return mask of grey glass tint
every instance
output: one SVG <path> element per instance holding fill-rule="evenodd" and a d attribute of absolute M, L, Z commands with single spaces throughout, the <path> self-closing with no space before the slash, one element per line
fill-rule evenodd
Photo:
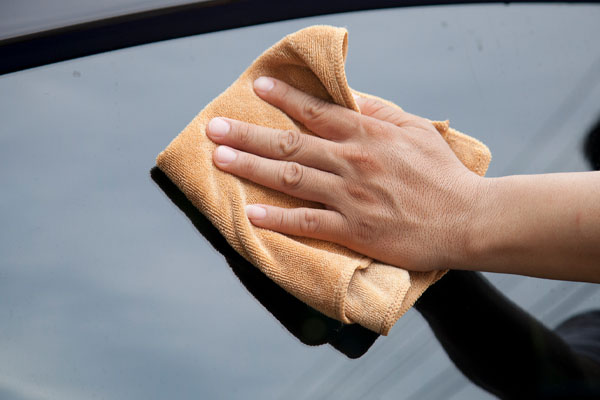
<path fill-rule="evenodd" d="M 293 21 L 204 35 L 103 54 L 0 77 L 0 330 L 0 399 L 89 398 L 132 399 L 194 398 L 357 398 L 485 398 L 486 394 L 463 378 L 447 358 L 421 317 L 412 310 L 362 358 L 351 361 L 328 346 L 310 347 L 301 344 L 247 292 L 221 258 L 151 180 L 148 173 L 156 156 L 205 104 L 224 90 L 262 51 L 288 33 L 312 24 L 334 24 L 350 30 L 347 72 L 351 87 L 390 99 L 411 112 L 435 119 L 450 119 L 452 126 L 487 143 L 494 155 L 489 175 L 586 170 L 580 150 L 581 138 L 600 112 L 600 6 L 494 6 L 436 7 L 354 13 Z M 490 275 L 490 279 L 514 300 L 552 326 L 573 313 L 600 305 L 600 293 L 594 285 Z"/>

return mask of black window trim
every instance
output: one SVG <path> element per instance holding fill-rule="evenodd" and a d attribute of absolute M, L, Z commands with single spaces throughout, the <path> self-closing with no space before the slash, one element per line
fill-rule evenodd
<path fill-rule="evenodd" d="M 399 7 L 484 3 L 501 3 L 497 1 L 481 0 L 454 1 L 450 0 L 417 1 L 413 0 L 211 0 L 139 12 L 51 29 L 0 40 L 0 75 L 57 62 L 153 42 L 277 21 L 344 12 Z M 594 3 L 590 1 L 546 1 L 540 3 Z M 538 3 L 538 1 L 513 1 L 512 3 Z"/>

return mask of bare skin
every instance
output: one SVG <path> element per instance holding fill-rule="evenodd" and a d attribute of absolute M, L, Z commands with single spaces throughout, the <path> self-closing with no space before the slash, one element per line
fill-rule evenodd
<path fill-rule="evenodd" d="M 263 204 L 246 206 L 247 214 L 253 225 L 287 234 L 310 237 L 335 242 L 384 262 L 411 270 L 426 271 L 446 268 L 510 273 L 557 279 L 600 282 L 600 172 L 594 172 L 482 178 L 468 170 L 459 160 L 429 121 L 370 99 L 357 98 L 361 114 L 317 99 L 275 79 L 262 77 L 253 84 L 256 94 L 307 127 L 315 136 L 295 132 L 275 130 L 225 118 L 215 118 L 208 123 L 207 134 L 218 146 L 214 154 L 215 165 L 222 170 L 296 197 L 322 203 L 326 209 L 285 209 Z"/>

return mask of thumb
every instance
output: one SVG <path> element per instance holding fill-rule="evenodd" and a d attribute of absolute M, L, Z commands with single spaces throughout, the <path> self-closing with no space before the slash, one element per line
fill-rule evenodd
<path fill-rule="evenodd" d="M 404 111 L 399 107 L 389 105 L 378 99 L 362 97 L 354 93 L 353 92 L 354 99 L 360 110 L 361 114 L 369 116 L 373 118 L 391 123 L 399 126 L 408 120 L 410 115 Z"/>

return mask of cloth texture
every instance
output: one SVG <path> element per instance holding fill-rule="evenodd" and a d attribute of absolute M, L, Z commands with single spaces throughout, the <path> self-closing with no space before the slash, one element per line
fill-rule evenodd
<path fill-rule="evenodd" d="M 320 204 L 295 198 L 261 186 L 219 170 L 213 165 L 212 154 L 216 146 L 205 134 L 205 127 L 212 118 L 220 116 L 278 129 L 292 129 L 311 134 L 306 128 L 257 96 L 253 90 L 253 81 L 262 75 L 274 77 L 312 95 L 359 112 L 352 93 L 367 97 L 374 97 L 351 90 L 348 85 L 344 68 L 347 50 L 347 33 L 346 29 L 327 26 L 312 26 L 287 36 L 266 51 L 225 91 L 203 109 L 157 158 L 157 165 L 201 212 L 217 227 L 233 248 L 275 282 L 291 294 L 326 315 L 345 323 L 356 323 L 386 336 L 392 326 L 414 303 L 426 289 L 444 275 L 446 271 L 414 272 L 382 263 L 336 244 L 318 240 L 285 235 L 253 226 L 245 215 L 244 205 L 260 203 L 284 207 L 324 207 Z M 471 170 L 484 176 L 491 158 L 488 148 L 480 142 L 449 127 L 448 122 L 431 121 L 463 163 Z"/>

